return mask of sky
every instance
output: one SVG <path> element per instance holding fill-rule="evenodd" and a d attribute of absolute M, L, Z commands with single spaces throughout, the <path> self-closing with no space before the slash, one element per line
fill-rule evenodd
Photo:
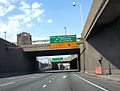
<path fill-rule="evenodd" d="M 76 4 L 75 8 L 72 4 L 73 4 L 73 1 L 77 2 L 81 2 L 80 3 L 82 7 L 83 20 L 83 24 L 85 24 L 88 14 L 90 10 L 91 5 L 93 1 L 93 0 L 0 0 L 0 38 L 5 38 L 5 36 L 4 32 L 6 32 L 6 39 L 11 42 L 16 42 L 17 38 L 17 34 L 21 33 L 22 32 L 27 32 L 31 34 L 32 36 L 32 40 L 38 40 L 45 39 L 49 39 L 49 36 L 60 35 L 61 35 L 65 34 L 64 27 L 66 27 L 67 33 L 68 35 L 75 34 L 79 37 L 80 37 L 82 30 L 81 22 L 80 17 L 80 10 L 79 3 L 76 3 Z"/>
<path fill-rule="evenodd" d="M 27 32 L 31 34 L 32 35 L 32 39 L 33 41 L 36 40 L 49 39 L 49 36 L 63 35 L 65 34 L 64 27 L 66 27 L 67 32 L 65 32 L 69 35 L 74 34 L 76 34 L 79 38 L 82 32 L 82 26 L 80 12 L 80 4 L 82 7 L 82 13 L 83 25 L 85 25 L 86 20 L 90 10 L 93 0 L 0 0 L 0 38 L 1 38 L 5 39 L 5 31 L 6 33 L 6 38 L 8 41 L 12 42 L 16 42 L 17 40 L 17 34 L 21 33 L 22 32 Z M 42 59 L 41 61 L 47 62 L 49 57 L 47 56 L 45 57 L 40 57 L 37 59 Z M 77 2 L 76 3 L 76 6 L 73 6 L 73 1 Z M 58 57 L 62 57 L 62 56 L 51 56 L 51 58 Z M 67 56 L 63 56 L 64 57 L 68 57 L 70 55 L 65 55 Z"/>

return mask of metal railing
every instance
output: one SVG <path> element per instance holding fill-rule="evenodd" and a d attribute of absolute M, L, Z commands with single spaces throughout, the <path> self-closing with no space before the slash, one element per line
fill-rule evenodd
<path fill-rule="evenodd" d="M 46 39 L 48 40 L 36 40 L 32 41 L 32 44 L 30 45 L 25 44 L 27 45 L 17 45 L 17 43 L 16 42 L 12 43 L 6 43 L 6 47 L 11 48 L 39 48 L 37 47 L 46 48 L 50 48 L 50 40 Z M 77 38 L 77 45 L 80 45 L 81 43 L 82 38 L 81 40 L 81 38 Z M 12 45 L 12 46 L 11 47 L 11 45 Z M 13 47 L 13 45 L 14 45 L 14 46 Z"/>

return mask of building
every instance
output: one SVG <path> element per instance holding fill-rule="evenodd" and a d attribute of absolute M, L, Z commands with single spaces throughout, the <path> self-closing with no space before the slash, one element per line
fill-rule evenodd
<path fill-rule="evenodd" d="M 30 33 L 23 32 L 19 34 L 17 34 L 17 45 L 21 46 L 24 45 L 28 45 L 32 44 L 32 38 L 30 34 Z"/>

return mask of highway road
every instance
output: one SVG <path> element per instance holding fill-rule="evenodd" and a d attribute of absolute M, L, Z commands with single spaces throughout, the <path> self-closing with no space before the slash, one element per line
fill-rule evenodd
<path fill-rule="evenodd" d="M 0 78 L 0 91 L 119 91 L 120 89 L 120 82 L 115 81 L 106 79 L 105 78 L 101 78 L 96 76 L 92 76 L 84 74 L 77 72 L 62 72 L 60 73 L 38 73 L 26 75 L 20 76 L 10 77 L 4 78 Z"/>

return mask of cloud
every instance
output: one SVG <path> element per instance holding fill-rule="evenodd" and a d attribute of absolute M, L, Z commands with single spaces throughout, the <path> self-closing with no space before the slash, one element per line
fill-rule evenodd
<path fill-rule="evenodd" d="M 48 19 L 47 21 L 48 23 L 52 23 L 53 22 L 52 19 Z"/>
<path fill-rule="evenodd" d="M 5 26 L 7 26 L 4 22 L 0 21 L 0 33 L 1 31 L 0 35 L 3 31 L 4 33 L 7 29 L 7 27 Z"/>
<path fill-rule="evenodd" d="M 6 13 L 6 9 L 2 6 L 0 4 L 0 16 L 4 16 Z"/>
<path fill-rule="evenodd" d="M 40 9 L 40 6 L 43 5 L 36 2 L 35 1 L 32 5 L 32 11 L 31 9 L 32 14 L 32 17 L 37 17 L 41 15 L 42 13 L 43 15 L 44 9 Z"/>
<path fill-rule="evenodd" d="M 4 16 L 5 15 L 9 12 L 13 10 L 15 8 L 14 5 L 11 5 L 7 8 L 6 8 L 1 5 L 0 6 L 0 16 Z"/>
<path fill-rule="evenodd" d="M 13 40 L 12 41 L 12 42 L 17 40 L 15 38 L 17 33 L 23 30 L 20 29 L 20 25 L 19 21 L 17 21 L 11 20 L 10 22 L 9 20 L 7 24 L 5 24 L 5 23 L 1 21 L 0 24 L 0 35 L 3 39 L 4 37 L 4 32 L 6 32 L 8 42 L 9 41 Z"/>
<path fill-rule="evenodd" d="M 8 28 L 7 26 L 8 30 L 6 31 L 10 32 L 16 32 L 21 31 L 20 26 L 20 22 L 16 20 L 10 20 L 12 21 L 8 21 Z M 11 31 L 11 30 L 12 30 L 13 31 Z"/>
<path fill-rule="evenodd" d="M 33 17 L 37 17 L 41 15 L 42 13 L 43 15 L 44 10 L 42 9 L 43 10 L 37 9 L 34 11 L 32 12 L 34 12 L 32 16 Z"/>
<path fill-rule="evenodd" d="M 21 3 L 21 7 L 19 7 L 20 10 L 24 12 L 27 16 L 27 17 L 31 17 L 35 18 L 41 15 L 42 13 L 43 15 L 44 9 L 39 9 L 41 5 L 42 4 L 40 4 L 36 2 L 34 2 L 31 6 L 25 2 L 23 0 Z M 31 7 L 32 7 L 32 8 L 31 9 Z"/>
<path fill-rule="evenodd" d="M 0 4 L 3 4 L 4 6 L 8 6 L 12 3 L 14 3 L 19 0 L 0 0 Z"/>
<path fill-rule="evenodd" d="M 30 9 L 25 9 L 24 11 L 26 15 L 30 15 L 30 11 L 31 13 Z"/>
<path fill-rule="evenodd" d="M 40 8 L 41 4 L 37 3 L 38 2 L 34 2 L 32 5 L 32 9 Z"/>
<path fill-rule="evenodd" d="M 0 0 L 0 3 L 4 4 L 8 4 L 9 2 L 6 0 Z"/>
<path fill-rule="evenodd" d="M 41 18 L 37 18 L 37 21 L 40 22 L 42 21 Z"/>
<path fill-rule="evenodd" d="M 31 23 L 30 24 L 26 24 L 27 27 L 33 27 L 35 25 Z"/>
<path fill-rule="evenodd" d="M 31 20 L 31 18 L 30 17 L 26 17 L 25 19 L 24 17 L 24 23 L 32 21 Z"/>
<path fill-rule="evenodd" d="M 13 11 L 12 10 L 16 7 L 14 5 L 10 5 L 7 9 L 6 13 L 7 12 Z"/>
<path fill-rule="evenodd" d="M 4 32 L 8 33 L 7 34 L 7 40 L 10 41 L 16 41 L 16 37 L 17 39 L 16 35 L 20 32 L 22 32 L 24 28 L 27 29 L 25 28 L 30 28 L 35 26 L 36 25 L 31 22 L 33 19 L 33 21 L 36 20 L 39 22 L 45 22 L 43 23 L 49 22 L 47 23 L 52 23 L 52 19 L 46 20 L 42 20 L 42 18 L 40 17 L 45 11 L 44 9 L 40 9 L 40 8 L 42 4 L 40 4 L 36 2 L 32 3 L 32 5 L 29 4 L 25 2 L 25 0 L 20 1 L 22 3 L 19 3 L 20 6 L 17 5 L 16 7 L 14 2 L 18 1 L 19 0 L 0 0 L 0 5 L 1 3 L 0 8 L 0 37 L 4 38 Z M 11 12 L 15 10 L 15 9 L 19 9 L 19 14 L 12 13 L 8 14 L 8 12 Z M 5 20 L 4 22 L 2 19 L 3 17 Z M 7 17 L 5 16 L 6 14 L 7 16 Z M 41 38 L 36 38 L 39 39 Z M 8 5 L 5 5 L 6 4 Z"/>
<path fill-rule="evenodd" d="M 11 17 L 8 17 L 9 20 L 18 20 L 26 18 L 25 17 L 25 15 L 21 14 L 17 15 L 15 15 Z"/>
<path fill-rule="evenodd" d="M 30 9 L 30 5 L 23 1 L 21 3 L 21 7 L 19 7 L 20 10 L 25 12 L 27 10 L 25 9 Z"/>

